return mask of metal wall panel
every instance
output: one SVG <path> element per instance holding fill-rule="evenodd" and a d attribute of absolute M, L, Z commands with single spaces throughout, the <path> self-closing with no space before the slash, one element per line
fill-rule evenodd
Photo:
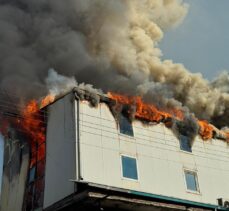
<path fill-rule="evenodd" d="M 229 148 L 226 142 L 219 140 L 204 141 L 197 136 L 192 148 L 192 153 L 185 152 L 180 150 L 179 141 L 170 129 L 166 128 L 164 124 L 150 125 L 145 125 L 139 121 L 133 121 L 134 137 L 130 137 L 119 133 L 118 126 L 107 105 L 102 103 L 96 108 L 91 107 L 87 102 L 80 102 L 80 134 L 81 164 L 82 176 L 85 181 L 121 188 L 156 194 L 205 203 L 217 204 L 216 198 L 227 198 L 229 194 Z M 136 157 L 138 166 L 139 181 L 124 179 L 122 175 L 120 157 L 122 154 Z M 185 169 L 191 170 L 197 172 L 200 191 L 199 193 L 190 193 L 186 188 L 184 174 Z"/>
<path fill-rule="evenodd" d="M 44 205 L 44 209 L 51 205 L 68 196 L 74 192 L 74 182 L 72 181 L 76 179 L 76 152 L 75 148 L 76 144 L 74 120 L 74 111 L 73 107 L 74 97 L 72 92 L 48 107 L 47 137 L 46 147 L 46 161 L 45 182 Z"/>

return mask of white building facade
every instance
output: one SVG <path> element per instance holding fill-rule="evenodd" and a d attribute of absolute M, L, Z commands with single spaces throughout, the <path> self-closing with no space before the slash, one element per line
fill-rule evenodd
<path fill-rule="evenodd" d="M 219 140 L 214 140 L 204 141 L 199 137 L 196 138 L 192 146 L 182 146 L 181 141 L 163 124 L 145 124 L 139 120 L 135 120 L 131 123 L 124 119 L 117 121 L 110 110 L 106 102 L 102 102 L 96 107 L 91 106 L 88 101 L 80 101 L 74 93 L 70 93 L 57 101 L 48 107 L 47 138 L 46 147 L 46 160 L 44 202 L 44 209 L 48 208 L 59 201 L 74 193 L 77 193 L 77 183 L 85 183 L 97 185 L 101 187 L 126 191 L 135 196 L 145 196 L 154 199 L 167 200 L 179 203 L 215 209 L 223 210 L 225 208 L 218 206 L 217 199 L 221 198 L 225 199 L 229 198 L 229 146 L 226 142 Z"/>

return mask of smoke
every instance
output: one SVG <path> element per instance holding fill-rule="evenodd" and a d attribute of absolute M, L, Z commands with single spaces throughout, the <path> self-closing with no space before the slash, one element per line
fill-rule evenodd
<path fill-rule="evenodd" d="M 148 101 L 152 101 L 162 107 L 178 107 L 193 112 L 198 117 L 213 121 L 219 126 L 228 125 L 229 111 L 229 98 L 227 81 L 221 76 L 212 83 L 208 82 L 199 74 L 192 74 L 181 64 L 175 64 L 169 60 L 161 61 L 162 53 L 157 45 L 163 37 L 165 31 L 180 24 L 188 12 L 188 6 L 181 0 L 60 0 L 0 0 L 0 74 L 1 78 L 0 88 L 14 92 L 19 96 L 30 98 L 38 97 L 50 91 L 50 84 L 71 87 L 75 82 L 74 77 L 81 83 L 91 84 L 105 92 L 109 90 L 136 95 L 142 95 Z M 54 73 L 50 73 L 47 81 L 48 70 L 53 67 L 58 73 L 71 79 L 62 80 L 72 85 L 65 85 L 59 82 Z"/>
<path fill-rule="evenodd" d="M 196 119 L 192 116 L 190 115 L 185 117 L 183 121 L 180 121 L 174 120 L 172 127 L 174 133 L 176 134 L 179 138 L 181 134 L 182 135 L 187 136 L 189 139 L 191 146 L 194 140 L 199 131 L 199 126 Z"/>
<path fill-rule="evenodd" d="M 225 71 L 223 72 L 219 75 L 217 79 L 216 79 L 211 83 L 212 87 L 218 89 L 222 92 L 227 93 L 229 93 L 229 73 Z"/>
<path fill-rule="evenodd" d="M 78 86 L 78 84 L 75 79 L 74 77 L 66 77 L 57 73 L 54 69 L 50 69 L 48 73 L 48 76 L 45 81 L 46 82 L 46 86 L 48 89 L 50 94 L 54 96 L 60 95 L 63 94 L 77 86 Z"/>
<path fill-rule="evenodd" d="M 58 74 L 54 69 L 50 69 L 48 73 L 48 76 L 45 81 L 46 83 L 46 87 L 47 87 L 49 91 L 49 95 L 56 97 L 64 95 L 69 91 L 74 89 L 74 91 L 80 99 L 81 100 L 88 100 L 91 104 L 93 106 L 97 106 L 100 101 L 100 96 L 98 96 L 103 94 L 102 90 L 96 89 L 90 84 L 86 84 L 84 83 L 78 84 L 75 78 L 73 77 L 68 77 Z"/>

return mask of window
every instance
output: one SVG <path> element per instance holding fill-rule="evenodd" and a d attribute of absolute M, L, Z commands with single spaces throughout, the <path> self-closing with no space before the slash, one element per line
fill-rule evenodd
<path fill-rule="evenodd" d="M 185 170 L 185 178 L 187 190 L 197 192 L 199 192 L 198 182 L 197 177 L 197 173 L 192 171 L 189 171 Z"/>
<path fill-rule="evenodd" d="M 129 119 L 122 114 L 120 114 L 119 121 L 119 125 L 120 133 L 130 136 L 134 136 L 133 132 L 133 128 L 131 123 Z"/>
<path fill-rule="evenodd" d="M 180 136 L 180 149 L 184 151 L 191 152 L 192 152 L 192 150 L 190 140 L 187 136 L 181 135 Z"/>
<path fill-rule="evenodd" d="M 138 180 L 137 166 L 136 159 L 131 157 L 123 156 L 121 156 L 122 162 L 122 176 L 126 178 L 137 180 Z"/>

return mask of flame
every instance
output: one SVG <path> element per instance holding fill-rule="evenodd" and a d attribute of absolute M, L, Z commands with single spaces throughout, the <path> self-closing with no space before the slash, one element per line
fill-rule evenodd
<path fill-rule="evenodd" d="M 138 96 L 127 96 L 121 95 L 114 93 L 109 92 L 108 95 L 111 99 L 115 100 L 117 103 L 125 105 L 134 105 L 136 110 L 135 113 L 135 117 L 141 119 L 143 119 L 147 121 L 158 122 L 158 123 L 169 118 L 174 118 L 179 120 L 183 120 L 184 117 L 183 112 L 177 109 L 168 109 L 167 111 L 163 111 L 159 109 L 154 105 L 143 102 L 142 98 Z"/>
<path fill-rule="evenodd" d="M 41 111 L 41 108 L 43 108 L 55 100 L 55 95 L 48 95 L 42 99 L 40 103 L 35 100 L 30 101 L 24 108 L 18 107 L 14 113 L 8 112 L 7 110 L 2 112 L 0 115 L 0 121 L 1 123 L 0 128 L 0 132 L 4 137 L 9 137 L 10 128 L 17 130 L 23 133 L 23 135 L 29 143 L 31 152 L 30 168 L 37 162 L 43 160 L 46 151 L 46 147 L 45 143 L 46 139 L 46 135 L 45 116 L 44 111 Z"/>
<path fill-rule="evenodd" d="M 23 110 L 22 113 L 22 119 L 20 122 L 20 126 L 26 134 L 28 137 L 30 142 L 32 155 L 30 165 L 31 168 L 33 166 L 35 162 L 40 160 L 44 157 L 45 153 L 45 145 L 43 144 L 45 141 L 45 128 L 44 121 L 43 117 L 39 111 L 40 111 L 38 104 L 35 100 L 31 100 Z M 38 151 L 37 154 L 33 153 L 33 151 L 34 153 L 38 147 Z"/>
<path fill-rule="evenodd" d="M 53 102 L 54 102 L 55 98 L 55 95 L 50 94 L 48 95 L 41 100 L 41 103 L 40 108 L 43 108 Z"/>
<path fill-rule="evenodd" d="M 172 118 L 180 121 L 184 120 L 184 115 L 183 111 L 176 108 L 174 109 L 170 109 L 162 110 L 158 108 L 154 105 L 143 102 L 142 98 L 138 96 L 127 96 L 114 93 L 110 92 L 108 92 L 108 97 L 116 101 L 116 103 L 124 105 L 136 106 L 135 107 L 136 110 L 133 117 L 141 119 L 148 121 L 156 122 L 158 123 L 169 118 Z M 200 130 L 199 128 L 199 133 L 201 137 L 205 140 L 212 139 L 214 134 L 214 127 L 206 121 L 204 120 L 197 120 Z M 227 139 L 229 143 L 229 133 L 224 133 L 227 138 Z"/>
<path fill-rule="evenodd" d="M 211 139 L 213 136 L 214 129 L 213 126 L 210 125 L 207 121 L 203 120 L 198 120 L 198 121 L 200 128 L 199 132 L 202 138 L 205 140 Z"/>

